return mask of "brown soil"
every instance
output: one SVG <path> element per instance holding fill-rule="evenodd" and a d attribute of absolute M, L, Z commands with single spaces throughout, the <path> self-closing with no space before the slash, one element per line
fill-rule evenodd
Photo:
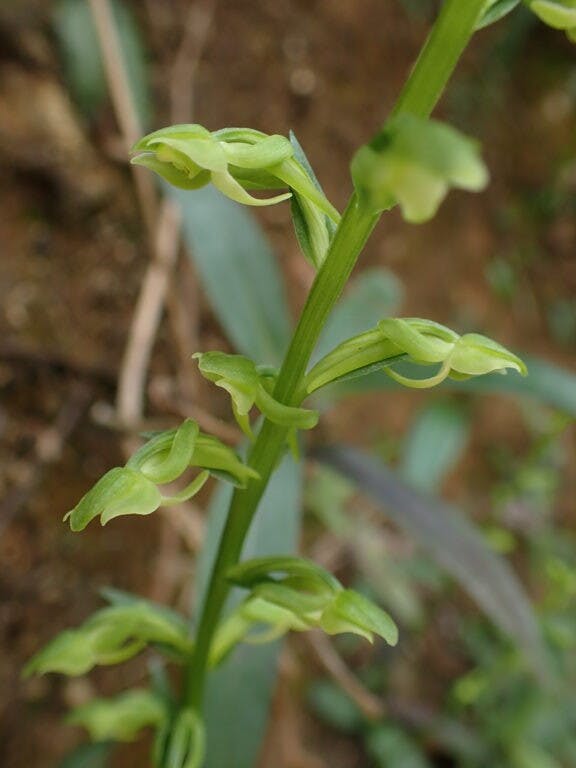
<path fill-rule="evenodd" d="M 156 592 L 159 519 L 128 520 L 78 536 L 61 524 L 62 515 L 106 469 L 122 460 L 120 438 L 101 420 L 114 399 L 116 378 L 148 254 L 129 174 L 118 158 L 115 121 L 108 105 L 88 124 L 68 96 L 50 25 L 51 5 L 28 0 L 4 5 L 0 12 L 0 238 L 4 253 L 0 275 L 0 433 L 3 440 L 0 487 L 0 763 L 7 768 L 47 768 L 79 741 L 79 734 L 61 723 L 67 706 L 91 695 L 131 684 L 142 674 L 138 663 L 72 683 L 59 678 L 20 680 L 20 670 L 31 654 L 60 629 L 77 624 L 98 604 L 97 588 L 107 584 L 147 594 Z M 381 224 L 368 248 L 363 265 L 388 265 L 407 285 L 405 312 L 494 333 L 504 342 L 574 366 L 574 339 L 561 346 L 551 334 L 547 318 L 551 306 L 562 299 L 573 301 L 576 289 L 574 206 L 565 201 L 538 214 L 537 199 L 569 200 L 576 187 L 572 48 L 542 28 L 536 26 L 517 38 L 496 28 L 478 35 L 440 112 L 483 140 L 495 181 L 480 197 L 453 193 L 433 224 L 409 228 L 394 213 Z M 356 147 L 383 122 L 429 25 L 424 13 L 409 15 L 400 2 L 292 0 L 221 0 L 195 82 L 195 119 L 213 129 L 227 125 L 247 125 L 273 133 L 294 128 L 331 200 L 342 207 L 349 193 L 348 163 Z M 404 395 L 392 398 L 368 397 L 349 403 L 326 422 L 329 436 L 372 444 L 380 432 L 398 437 L 421 398 Z M 166 123 L 167 82 L 186 2 L 171 0 L 163 3 L 133 3 L 150 51 L 159 125 Z M 290 230 L 287 209 L 272 208 L 260 214 L 286 275 L 295 312 L 302 302 L 308 274 L 302 267 Z M 168 324 L 162 326 L 151 366 L 148 417 L 168 425 L 174 421 L 153 392 L 177 390 L 181 358 Z M 477 452 L 466 460 L 482 468 L 482 451 L 496 439 L 521 452 L 524 431 L 516 408 L 485 406 L 478 409 Z M 496 256 L 512 266 L 517 286 L 507 301 L 491 291 L 485 272 Z M 197 321 L 203 347 L 224 344 L 202 296 Z M 189 574 L 179 538 L 175 547 L 180 582 Z M 210 392 L 195 381 L 202 408 L 212 409 Z M 354 748 L 344 766 L 357 765 Z M 165 598 L 183 594 L 179 583 Z M 123 767 L 138 764 L 125 756 Z"/>

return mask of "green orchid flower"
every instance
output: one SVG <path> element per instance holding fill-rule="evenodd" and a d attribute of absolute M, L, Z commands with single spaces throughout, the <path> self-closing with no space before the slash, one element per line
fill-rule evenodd
<path fill-rule="evenodd" d="M 330 242 L 331 232 L 327 219 L 336 224 L 340 221 L 340 214 L 328 200 L 305 165 L 296 159 L 293 145 L 288 138 L 278 135 L 269 135 L 253 129 L 241 128 L 227 128 L 212 132 L 197 124 L 182 124 L 161 129 L 142 138 L 134 145 L 132 163 L 146 167 L 155 172 L 172 185 L 185 190 L 195 190 L 211 183 L 223 194 L 238 203 L 254 206 L 272 205 L 294 197 L 296 208 L 295 223 L 300 241 L 305 244 L 304 253 L 317 268 L 321 265 Z M 249 193 L 253 190 L 274 190 L 287 186 L 289 191 L 267 198 L 256 197 Z"/>
<path fill-rule="evenodd" d="M 345 341 L 318 362 L 306 375 L 303 386 L 302 397 L 311 394 L 322 387 L 333 382 L 369 373 L 375 370 L 383 370 L 391 377 L 403 385 L 414 388 L 428 388 L 440 383 L 448 377 L 459 380 L 491 373 L 505 373 L 510 369 L 526 376 L 526 366 L 519 357 L 488 337 L 478 334 L 459 335 L 450 329 L 433 321 L 416 318 L 388 318 L 381 321 L 376 328 Z M 392 366 L 402 360 L 424 365 L 440 365 L 439 370 L 432 377 L 421 379 L 410 379 L 395 371 Z"/>
<path fill-rule="evenodd" d="M 222 625 L 212 650 L 212 663 L 219 661 L 233 645 L 242 640 L 249 642 L 270 641 L 290 630 L 301 631 L 319 628 L 330 634 L 351 633 L 359 635 L 373 643 L 375 634 L 393 646 L 398 640 L 398 631 L 392 619 L 385 612 L 362 595 L 346 588 L 331 574 L 313 562 L 300 558 L 271 556 L 241 563 L 228 571 L 227 578 L 235 584 L 250 590 L 250 595 Z M 270 625 L 271 631 L 253 636 L 249 633 L 255 624 Z"/>
<path fill-rule="evenodd" d="M 233 411 L 236 421 L 247 436 L 253 437 L 249 419 L 249 413 L 253 406 L 257 407 L 265 417 L 276 424 L 295 429 L 311 429 L 318 423 L 318 415 L 316 411 L 285 405 L 274 399 L 271 393 L 275 379 L 273 371 L 266 367 L 259 367 L 246 357 L 219 352 L 210 352 L 206 353 L 196 353 L 193 357 L 198 360 L 199 368 L 203 376 L 228 392 L 231 398 Z"/>
<path fill-rule="evenodd" d="M 477 192 L 486 186 L 488 179 L 487 169 L 479 157 L 478 144 L 449 126 L 434 120 L 420 118 L 410 114 L 399 114 L 388 121 L 383 130 L 372 142 L 359 150 L 352 162 L 352 175 L 361 203 L 376 212 L 389 209 L 397 202 L 400 206 L 404 217 L 408 222 L 419 223 L 431 219 L 450 188 L 455 187 Z"/>

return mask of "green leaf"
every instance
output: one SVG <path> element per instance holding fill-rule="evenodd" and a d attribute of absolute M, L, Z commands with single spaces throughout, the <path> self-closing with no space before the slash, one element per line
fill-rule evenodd
<path fill-rule="evenodd" d="M 85 744 L 81 745 L 75 749 L 60 762 L 58 768 L 108 768 L 110 761 L 113 745 L 108 742 L 98 742 L 100 743 Z"/>
<path fill-rule="evenodd" d="M 312 683 L 308 691 L 307 698 L 313 710 L 326 722 L 331 726 L 342 732 L 352 734 L 360 730 L 364 722 L 364 717 L 355 702 L 337 685 L 331 681 L 321 680 Z"/>
<path fill-rule="evenodd" d="M 83 112 L 89 117 L 93 115 L 103 103 L 107 95 L 107 84 L 102 63 L 101 53 L 88 3 L 77 0 L 59 0 L 54 7 L 53 23 L 62 58 L 64 74 L 73 97 Z M 124 59 L 131 92 L 134 98 L 141 124 L 145 127 L 150 121 L 150 98 L 147 77 L 145 51 L 137 24 L 129 8 L 119 0 L 113 0 L 112 9 Z"/>
<path fill-rule="evenodd" d="M 81 726 L 87 729 L 93 741 L 110 740 L 132 742 L 144 727 L 161 725 L 166 716 L 162 702 L 153 695 L 150 691 L 142 689 L 134 689 L 114 698 L 101 698 L 95 699 L 75 709 L 66 719 L 67 723 L 71 725 Z"/>
<path fill-rule="evenodd" d="M 396 766 L 403 768 L 431 768 L 430 764 L 415 741 L 408 736 L 399 728 L 389 725 L 381 725 L 371 730 L 367 739 L 367 750 L 374 760 L 376 768 L 389 768 Z"/>
<path fill-rule="evenodd" d="M 238 351 L 254 359 L 273 365 L 280 364 L 288 342 L 291 323 L 281 277 L 271 247 L 251 215 L 242 208 L 209 187 L 193 193 L 186 193 L 170 188 L 169 193 L 181 207 L 183 220 L 182 227 L 185 241 L 211 305 L 226 334 Z"/>
<path fill-rule="evenodd" d="M 406 482 L 417 490 L 432 494 L 438 492 L 445 477 L 460 459 L 469 437 L 469 418 L 456 402 L 447 400 L 432 403 L 420 412 L 411 426 L 403 444 L 400 468 L 400 473 Z"/>
<path fill-rule="evenodd" d="M 384 512 L 430 554 L 446 571 L 452 575 L 502 631 L 506 633 L 524 653 L 536 674 L 542 679 L 549 679 L 550 670 L 548 656 L 541 637 L 536 617 L 525 591 L 506 561 L 497 555 L 488 547 L 482 534 L 463 516 L 441 501 L 423 496 L 406 485 L 392 472 L 379 461 L 353 448 L 341 447 L 322 450 L 318 455 L 320 459 L 357 484 L 358 488 L 382 507 Z"/>
<path fill-rule="evenodd" d="M 253 768 L 267 727 L 270 704 L 276 677 L 276 667 L 281 643 L 277 642 L 258 647 L 242 644 L 216 669 L 211 672 L 208 682 L 206 709 L 207 753 L 205 768 Z M 301 466 L 287 456 L 274 474 L 261 503 L 249 534 L 244 551 L 244 557 L 255 557 L 268 555 L 272 552 L 291 554 L 296 550 L 300 520 L 302 473 Z M 199 606 L 204 599 L 208 576 L 223 526 L 231 493 L 227 487 L 221 485 L 211 505 L 209 526 L 205 545 L 200 558 L 197 585 L 197 599 Z M 231 606 L 244 597 L 239 590 L 232 598 Z"/>

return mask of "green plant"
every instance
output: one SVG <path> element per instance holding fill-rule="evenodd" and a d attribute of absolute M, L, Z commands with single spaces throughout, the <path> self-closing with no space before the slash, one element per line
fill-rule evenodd
<path fill-rule="evenodd" d="M 350 631 L 372 641 L 375 634 L 394 645 L 398 634 L 391 617 L 361 594 L 345 588 L 337 579 L 311 562 L 292 557 L 266 557 L 239 562 L 245 538 L 269 480 L 288 445 L 298 454 L 298 431 L 313 428 L 319 413 L 302 405 L 306 398 L 326 386 L 382 369 L 399 384 L 415 388 L 431 387 L 447 379 L 457 381 L 511 369 L 525 375 L 525 365 L 517 356 L 480 334 L 461 335 L 432 321 L 415 318 L 383 318 L 374 328 L 341 342 L 309 368 L 310 359 L 328 317 L 381 213 L 398 204 L 407 221 L 420 222 L 432 217 L 450 187 L 479 190 L 487 183 L 487 174 L 474 142 L 429 117 L 474 29 L 510 11 L 514 3 L 479 0 L 448 0 L 387 123 L 371 142 L 358 151 L 351 166 L 355 191 L 341 217 L 323 194 L 296 140 L 248 129 L 225 129 L 211 133 L 199 125 L 176 125 L 148 135 L 136 144 L 134 162 L 150 168 L 179 189 L 195 190 L 211 184 L 234 201 L 255 207 L 291 200 L 294 227 L 303 253 L 318 272 L 280 370 L 240 355 L 210 352 L 196 354 L 201 374 L 230 394 L 235 419 L 252 443 L 245 461 L 188 419 L 177 429 L 153 435 L 125 466 L 111 469 L 66 517 L 77 532 L 98 516 L 103 524 L 122 514 L 150 514 L 161 506 L 192 498 L 212 475 L 236 486 L 208 588 L 194 633 L 190 633 L 181 618 L 143 600 L 111 593 L 111 606 L 97 613 L 78 629 L 66 631 L 30 661 L 27 673 L 55 671 L 78 675 L 98 664 L 114 664 L 134 656 L 150 644 L 184 668 L 181 697 L 164 696 L 156 691 L 136 691 L 109 702 L 96 701 L 72 715 L 73 722 L 83 724 L 97 740 L 130 740 L 144 724 L 156 728 L 154 764 L 174 768 L 200 766 L 204 758 L 202 703 L 208 670 L 218 666 L 240 640 L 274 639 L 289 630 L 304 631 L 318 626 L 331 635 Z M 222 620 L 222 611 L 233 584 L 245 589 L 249 595 Z M 178 481 L 191 469 L 197 474 L 177 493 L 165 497 L 157 486 Z M 396 368 L 399 362 L 434 368 L 427 378 L 412 378 Z M 289 189 L 268 199 L 253 196 L 253 190 Z M 255 431 L 249 418 L 255 406 L 264 418 Z M 268 626 L 263 635 L 253 633 L 258 625 Z"/>

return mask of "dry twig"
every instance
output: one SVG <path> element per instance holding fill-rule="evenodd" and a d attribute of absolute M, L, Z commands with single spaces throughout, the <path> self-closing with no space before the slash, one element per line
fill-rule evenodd
<path fill-rule="evenodd" d="M 112 10 L 109 0 L 88 0 L 102 54 L 103 65 L 109 90 L 125 147 L 126 155 L 142 133 L 137 112 L 131 92 Z M 153 182 L 149 173 L 136 166 L 131 166 L 135 186 L 144 222 L 149 234 L 154 231 L 156 202 L 156 195 Z"/>
<path fill-rule="evenodd" d="M 313 631 L 307 633 L 303 636 L 324 669 L 357 705 L 364 715 L 371 720 L 378 720 L 383 718 L 385 714 L 385 707 L 383 702 L 368 690 L 364 686 L 348 667 L 336 651 L 327 637 L 321 633 Z"/>

